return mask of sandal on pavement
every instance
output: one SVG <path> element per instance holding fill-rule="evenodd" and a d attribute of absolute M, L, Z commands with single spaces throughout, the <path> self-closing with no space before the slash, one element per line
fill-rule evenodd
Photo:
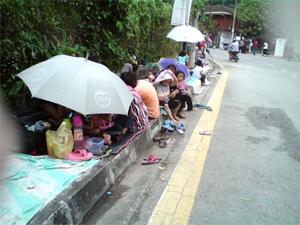
<path fill-rule="evenodd" d="M 193 105 L 194 108 L 203 109 L 207 108 L 206 107 L 206 105 L 201 104 L 197 104 L 197 103 Z"/>
<path fill-rule="evenodd" d="M 184 130 L 183 130 L 179 128 L 176 129 L 179 134 L 182 135 L 184 134 Z"/>
<path fill-rule="evenodd" d="M 174 130 L 174 128 L 168 124 L 169 125 L 163 125 L 162 127 L 167 130 L 173 132 Z"/>
<path fill-rule="evenodd" d="M 168 139 L 168 136 L 165 134 L 160 134 L 156 136 L 153 138 L 153 141 L 157 141 L 166 140 Z"/>
<path fill-rule="evenodd" d="M 167 146 L 167 142 L 165 141 L 160 141 L 159 143 L 159 147 L 162 148 L 166 148 Z"/>
<path fill-rule="evenodd" d="M 142 163 L 144 165 L 155 164 L 160 163 L 158 162 L 162 159 L 152 154 L 148 156 L 146 160 L 145 158 Z"/>
<path fill-rule="evenodd" d="M 206 109 L 208 111 L 213 111 L 211 107 L 210 106 L 206 106 L 205 110 Z"/>
<path fill-rule="evenodd" d="M 177 126 L 177 128 L 182 130 L 185 131 L 186 129 L 184 123 L 179 123 Z"/>

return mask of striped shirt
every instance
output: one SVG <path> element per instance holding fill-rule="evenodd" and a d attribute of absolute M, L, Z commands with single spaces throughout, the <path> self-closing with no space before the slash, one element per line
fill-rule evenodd
<path fill-rule="evenodd" d="M 147 109 L 140 96 L 132 87 L 128 86 L 129 87 L 132 94 L 133 94 L 134 98 L 131 104 L 129 114 L 133 121 L 133 131 L 138 131 L 143 129 L 148 126 L 150 125 L 149 120 L 148 113 Z"/>

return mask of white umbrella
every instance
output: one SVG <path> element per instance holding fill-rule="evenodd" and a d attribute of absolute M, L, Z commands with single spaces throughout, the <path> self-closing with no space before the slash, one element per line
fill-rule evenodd
<path fill-rule="evenodd" d="M 29 88 L 33 97 L 35 97 L 56 103 L 67 107 L 84 115 L 105 113 L 122 114 L 127 114 L 133 97 L 125 83 L 115 74 L 106 67 L 104 65 L 93 62 L 81 57 L 75 57 L 63 55 L 58 55 L 25 70 L 18 75 L 26 84 Z"/>
<path fill-rule="evenodd" d="M 204 35 L 197 29 L 196 28 L 189 25 L 182 25 L 174 27 L 168 34 L 167 37 L 174 40 L 178 42 L 183 42 L 196 43 L 205 40 Z"/>

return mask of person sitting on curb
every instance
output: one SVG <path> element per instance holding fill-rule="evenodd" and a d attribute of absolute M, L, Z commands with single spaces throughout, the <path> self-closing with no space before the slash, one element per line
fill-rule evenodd
<path fill-rule="evenodd" d="M 180 118 L 176 116 L 181 105 L 180 101 L 176 100 L 175 99 L 176 94 L 180 92 L 177 90 L 171 93 L 170 90 L 170 85 L 173 83 L 177 84 L 177 79 L 175 75 L 172 71 L 173 70 L 164 70 L 159 74 L 154 83 L 154 86 L 156 90 L 159 101 L 160 106 L 164 107 L 169 117 L 174 123 L 180 120 Z"/>
<path fill-rule="evenodd" d="M 65 118 L 70 114 L 71 110 L 61 105 L 55 103 L 49 102 L 45 100 L 39 100 L 40 104 L 40 106 L 47 114 L 49 118 L 48 121 L 51 125 L 52 129 L 55 129 L 59 127 L 63 120 Z"/>
<path fill-rule="evenodd" d="M 195 64 L 195 68 L 193 70 L 193 76 L 199 79 L 200 79 L 201 83 L 201 86 L 204 86 L 205 84 L 206 77 L 204 71 L 203 64 L 201 60 L 196 60 Z"/>
<path fill-rule="evenodd" d="M 134 88 L 141 97 L 143 101 L 147 108 L 149 116 L 149 119 L 155 119 L 159 117 L 160 115 L 159 100 L 155 89 L 151 82 L 149 81 L 148 74 L 148 69 L 146 68 L 141 68 L 137 70 L 138 79 L 137 84 L 135 88 Z"/>
<path fill-rule="evenodd" d="M 129 117 L 132 119 L 133 123 L 133 130 L 134 132 L 142 130 L 150 124 L 149 122 L 149 118 L 148 111 L 146 106 L 143 102 L 141 97 L 135 89 L 134 89 L 137 85 L 137 83 L 136 74 L 132 72 L 125 72 L 127 73 L 122 73 L 120 77 L 128 87 L 130 90 L 134 98 L 130 106 L 129 113 Z"/>
<path fill-rule="evenodd" d="M 180 114 L 180 113 L 187 103 L 187 111 L 192 111 L 193 109 L 193 103 L 190 95 L 189 94 L 189 88 L 186 82 L 185 81 L 185 77 L 184 73 L 180 72 L 177 75 L 178 82 L 177 85 L 177 89 L 180 91 L 179 94 L 176 95 L 176 99 L 177 99 L 181 102 L 181 106 L 177 115 L 180 119 L 180 117 L 183 118 L 185 117 Z"/>

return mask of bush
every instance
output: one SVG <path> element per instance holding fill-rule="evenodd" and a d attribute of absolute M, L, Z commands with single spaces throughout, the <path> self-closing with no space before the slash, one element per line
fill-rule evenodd
<path fill-rule="evenodd" d="M 24 89 L 15 75 L 25 69 L 35 64 L 58 54 L 65 54 L 85 57 L 88 51 L 93 60 L 101 62 L 114 71 L 118 70 L 123 63 L 129 60 L 130 55 L 134 54 L 148 62 L 158 61 L 160 57 L 171 55 L 174 51 L 174 42 L 165 37 L 171 28 L 170 22 L 172 9 L 171 1 L 155 0 L 140 1 L 136 0 L 103 1 L 95 0 L 55 0 L 51 1 L 25 0 L 1 0 L 0 4 L 1 12 L 1 38 L 0 42 L 1 56 L 1 85 L 6 95 L 15 94 Z"/>

